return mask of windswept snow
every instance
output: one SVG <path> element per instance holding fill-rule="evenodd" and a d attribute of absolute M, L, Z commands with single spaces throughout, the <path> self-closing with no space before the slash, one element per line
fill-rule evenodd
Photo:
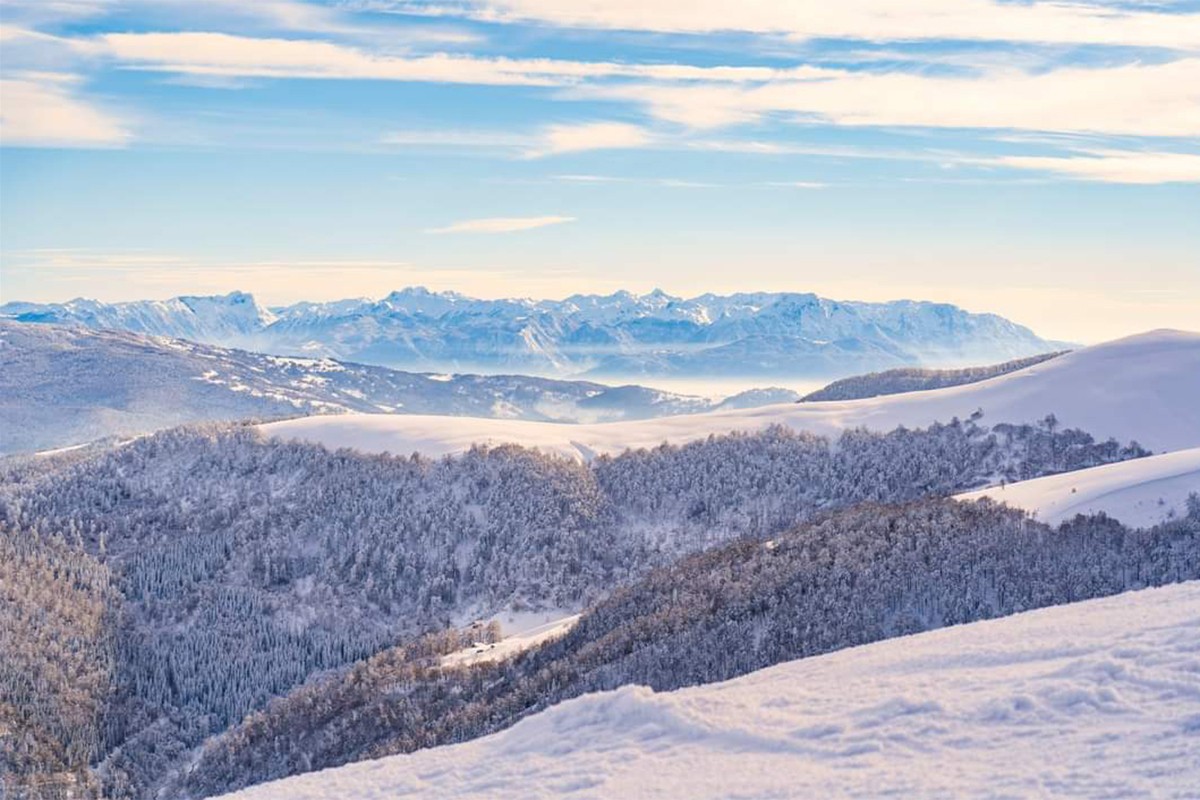
<path fill-rule="evenodd" d="M 232 796 L 246 800 L 427 797 L 457 798 L 644 797 L 728 798 L 841 797 L 1188 797 L 1200 783 L 1200 583 L 1195 582 L 1048 609 L 887 641 L 784 664 L 723 683 L 659 694 L 639 686 L 585 696 L 542 712 L 501 733 L 467 743 L 361 763 L 254 787 Z"/>
<path fill-rule="evenodd" d="M 629 447 L 653 447 L 665 441 L 681 443 L 735 430 L 754 431 L 776 423 L 821 434 L 835 434 L 855 426 L 888 431 L 900 425 L 921 427 L 984 411 L 984 424 L 1034 422 L 1053 412 L 1062 426 L 1081 428 L 1099 439 L 1134 440 L 1157 452 L 1200 446 L 1200 333 L 1159 330 L 1079 350 L 987 381 L 943 389 L 839 402 L 791 403 L 654 420 L 574 425 L 528 421 L 426 416 L 388 417 L 347 416 L 293 420 L 263 426 L 267 433 L 369 452 L 422 453 L 433 456 L 462 452 L 475 443 L 514 443 L 584 459 L 603 453 L 617 453 Z"/>
<path fill-rule="evenodd" d="M 1186 499 L 1191 492 L 1200 493 L 1200 447 L 1026 481 L 1002 487 L 998 486 L 961 495 L 958 499 L 975 500 L 985 496 L 1034 513 L 1040 521 L 1055 524 L 1079 514 L 1103 512 L 1130 526 L 1147 527 L 1163 521 L 1174 515 L 1182 516 L 1186 511 Z"/>

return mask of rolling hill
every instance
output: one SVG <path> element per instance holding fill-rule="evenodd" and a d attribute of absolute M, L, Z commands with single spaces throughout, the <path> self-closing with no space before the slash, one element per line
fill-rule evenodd
<path fill-rule="evenodd" d="M 525 421 L 469 419 L 447 420 L 434 417 L 371 417 L 358 415 L 294 420 L 263 426 L 270 435 L 374 452 L 442 454 L 461 452 L 475 443 L 516 443 L 579 459 L 620 452 L 628 448 L 652 448 L 665 441 L 679 444 L 735 430 L 754 431 L 778 424 L 819 434 L 835 434 L 858 426 L 885 432 L 898 426 L 921 427 L 982 412 L 985 423 L 1033 423 L 1053 414 L 1061 426 L 1083 429 L 1098 439 L 1136 440 L 1156 453 L 1200 446 L 1200 333 L 1159 330 L 1089 347 L 985 381 L 948 388 L 848 401 L 780 404 L 748 410 L 723 411 L 649 421 L 575 425 L 559 425 Z"/>
<path fill-rule="evenodd" d="M 1111 464 L 999 486 L 959 495 L 958 499 L 971 500 L 987 497 L 1034 513 L 1038 519 L 1053 525 L 1079 514 L 1087 515 L 1102 512 L 1132 526 L 1146 527 L 1186 513 L 1187 499 L 1191 493 L 1200 493 L 1200 447 L 1115 464 Z"/>
<path fill-rule="evenodd" d="M 594 382 L 560 381 L 536 377 L 420 374 L 327 359 L 280 357 L 137 333 L 0 321 L 0 454 L 71 446 L 110 436 L 135 435 L 184 423 L 255 418 L 264 419 L 336 413 L 472 415 L 569 422 L 641 418 L 669 414 L 694 413 L 722 407 L 722 401 L 665 392 L 640 386 L 608 386 Z M 796 396 L 785 390 L 757 390 L 727 398 L 732 406 L 752 406 Z"/>
<path fill-rule="evenodd" d="M 1022 369 L 1058 356 L 1063 353 L 1052 352 L 980 367 L 953 369 L 903 368 L 840 379 L 801 398 L 801 402 L 809 402 L 860 399 L 884 395 L 944 388 L 978 382 Z"/>

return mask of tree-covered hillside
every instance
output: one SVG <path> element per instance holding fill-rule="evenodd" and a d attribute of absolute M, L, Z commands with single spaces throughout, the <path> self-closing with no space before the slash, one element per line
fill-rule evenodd
<path fill-rule="evenodd" d="M 743 537 L 767 537 L 818 514 L 864 502 L 895 502 L 951 494 L 1002 476 L 1013 479 L 1144 455 L 1144 451 L 1049 426 L 980 426 L 956 422 L 919 431 L 849 432 L 835 441 L 779 428 L 600 458 L 586 465 L 515 447 L 477 448 L 460 457 L 437 460 L 365 455 L 267 439 L 250 426 L 172 430 L 96 453 L 8 461 L 0 472 L 0 521 L 23 548 L 58 536 L 73 552 L 98 562 L 110 573 L 120 612 L 104 616 L 103 636 L 114 641 L 111 696 L 106 705 L 103 742 L 93 755 L 110 797 L 149 796 L 194 746 L 326 670 L 337 669 L 403 642 L 506 607 L 583 608 L 651 570 L 701 550 Z M 43 653 L 37 639 L 22 646 Z M 43 766 L 25 764 L 26 777 Z"/>
<path fill-rule="evenodd" d="M 944 388 L 978 382 L 1036 365 L 1060 355 L 1065 351 L 1036 355 L 987 366 L 952 369 L 938 369 L 906 367 L 844 378 L 833 382 L 826 386 L 801 398 L 800 402 L 852 400 L 887 395 Z"/>
<path fill-rule="evenodd" d="M 747 538 L 655 571 L 592 608 L 565 637 L 504 663 L 440 669 L 423 648 L 397 648 L 358 665 L 341 677 L 309 684 L 205 744 L 193 770 L 178 779 L 177 792 L 201 798 L 251 784 L 362 759 L 468 740 L 500 729 L 564 699 L 634 683 L 662 690 L 729 679 L 781 662 L 912 633 L 1153 586 L 1200 578 L 1200 503 L 1187 518 L 1136 532 L 1107 517 L 1081 517 L 1054 529 L 991 502 L 928 500 L 902 506 L 862 505 L 798 527 L 767 540 Z"/>

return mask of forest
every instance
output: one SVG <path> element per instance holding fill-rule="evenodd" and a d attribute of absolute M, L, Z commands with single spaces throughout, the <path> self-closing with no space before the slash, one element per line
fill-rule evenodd
<path fill-rule="evenodd" d="M 177 777 L 171 789 L 181 796 L 200 798 L 255 783 L 363 759 L 463 741 L 500 730 L 527 715 L 584 693 L 635 683 L 662 690 L 728 679 L 785 661 L 898 636 L 1200 577 L 1200 497 L 1193 496 L 1187 516 L 1148 530 L 1130 530 L 1107 516 L 1079 517 L 1054 529 L 989 501 L 923 500 L 901 506 L 862 505 L 797 527 L 769 540 L 744 539 L 654 571 L 591 609 L 567 636 L 501 664 L 445 669 L 429 656 L 435 643 L 389 650 L 334 678 L 312 682 L 205 744 L 192 771 Z"/>
<path fill-rule="evenodd" d="M 780 427 L 576 463 L 519 447 L 479 448 L 454 458 L 372 456 L 268 439 L 248 425 L 215 425 L 170 430 L 121 445 L 53 456 L 0 460 L 0 543 L 33 567 L 5 570 L 0 588 L 6 597 L 38 597 L 54 591 L 63 609 L 28 623 L 21 603 L 6 603 L 0 627 L 12 657 L 3 681 L 28 702 L 1 712 L 7 733 L 0 739 L 0 782 L 15 796 L 49 797 L 50 787 L 117 798 L 149 797 L 175 779 L 199 745 L 311 681 L 338 675 L 396 647 L 423 652 L 418 642 L 504 608 L 595 609 L 578 628 L 584 633 L 639 580 L 684 558 L 717 547 L 767 540 L 803 523 L 866 503 L 894 504 L 944 496 L 998 480 L 1013 480 L 1147 455 L 1136 443 L 1096 442 L 1084 432 L 1060 429 L 1053 417 L 1032 425 L 982 425 L 980 418 L 882 434 L 851 430 L 834 441 Z M 555 686 L 599 687 L 627 673 L 596 670 L 587 682 L 553 680 Z M 475 711 L 498 725 L 516 715 L 502 704 Z M 88 723 L 54 725 L 64 704 Z M 879 630 L 905 630 L 907 610 Z M 755 663 L 757 648 L 742 651 L 740 664 Z"/>

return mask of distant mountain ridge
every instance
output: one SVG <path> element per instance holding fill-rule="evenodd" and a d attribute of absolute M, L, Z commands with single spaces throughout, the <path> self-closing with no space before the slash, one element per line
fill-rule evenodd
<path fill-rule="evenodd" d="M 59 304 L 9 303 L 0 307 L 0 316 L 22 321 L 116 329 L 288 355 L 327 357 L 415 370 L 444 371 L 513 371 L 552 376 L 795 377 L 834 377 L 902 366 L 960 366 L 1036 355 L 1057 348 L 1028 329 L 994 314 L 971 314 L 953 305 L 905 300 L 882 303 L 836 301 L 805 293 L 747 293 L 679 298 L 658 290 L 646 294 L 574 295 L 563 300 L 481 299 L 416 287 L 393 292 L 383 298 L 298 303 L 268 310 L 242 291 L 216 297 L 180 297 L 165 301 L 138 301 L 109 304 L 81 299 Z"/>
<path fill-rule="evenodd" d="M 135 435 L 180 424 L 220 420 L 267 419 L 346 412 L 519 418 L 558 422 L 610 421 L 702 412 L 719 408 L 744 408 L 795 399 L 795 391 L 756 388 L 721 401 L 632 385 L 613 387 L 586 381 L 566 381 L 524 376 L 422 374 L 332 360 L 274 356 L 168 338 L 116 331 L 0 321 L 0 454 L 59 448 L 113 436 Z"/>

